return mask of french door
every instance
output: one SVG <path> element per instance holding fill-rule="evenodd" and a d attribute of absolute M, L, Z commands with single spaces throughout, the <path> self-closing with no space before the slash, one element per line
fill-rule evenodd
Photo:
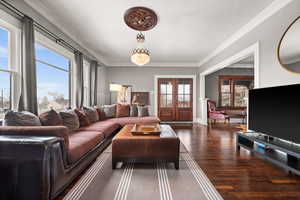
<path fill-rule="evenodd" d="M 193 121 L 193 79 L 185 78 L 180 78 L 176 79 L 172 78 L 159 78 L 158 81 L 158 114 L 159 118 L 163 121 Z"/>

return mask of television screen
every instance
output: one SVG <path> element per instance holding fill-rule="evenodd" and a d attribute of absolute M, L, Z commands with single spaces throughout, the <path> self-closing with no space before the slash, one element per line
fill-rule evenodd
<path fill-rule="evenodd" d="M 254 89 L 249 91 L 249 129 L 258 132 L 279 138 L 297 143 L 300 143 L 300 84 L 292 85 L 266 88 Z"/>

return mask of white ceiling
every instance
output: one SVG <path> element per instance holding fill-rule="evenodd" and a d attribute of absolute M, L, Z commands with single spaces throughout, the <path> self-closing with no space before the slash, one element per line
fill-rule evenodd
<path fill-rule="evenodd" d="M 153 29 L 145 33 L 146 37 L 146 47 L 151 51 L 151 61 L 149 66 L 198 66 L 199 62 L 203 59 L 225 40 L 231 36 L 274 1 L 272 0 L 191 0 L 186 1 L 180 0 L 93 0 L 86 1 L 78 0 L 62 0 L 58 1 L 48 0 L 24 0 L 30 5 L 75 40 L 76 40 L 105 64 L 109 66 L 131 66 L 130 59 L 130 52 L 137 45 L 135 38 L 137 32 L 129 28 L 123 21 L 123 14 L 128 8 L 136 6 L 144 6 L 153 9 L 157 14 L 159 18 L 158 25 Z"/>

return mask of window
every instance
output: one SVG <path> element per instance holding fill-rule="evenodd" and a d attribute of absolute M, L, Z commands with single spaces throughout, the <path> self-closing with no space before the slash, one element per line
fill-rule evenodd
<path fill-rule="evenodd" d="M 189 108 L 191 107 L 190 103 L 191 97 L 191 85 L 190 81 L 183 79 L 179 79 L 178 82 L 178 107 L 181 108 Z"/>
<path fill-rule="evenodd" d="M 163 108 L 172 108 L 173 106 L 173 83 L 170 79 L 170 81 L 166 80 L 163 80 L 160 84 L 160 107 Z"/>
<path fill-rule="evenodd" d="M 219 76 L 219 106 L 223 107 L 241 109 L 245 108 L 247 106 L 248 90 L 253 88 L 254 82 L 254 77 L 252 76 Z"/>
<path fill-rule="evenodd" d="M 0 119 L 4 119 L 4 113 L 9 109 L 11 109 L 11 77 L 12 73 L 11 69 L 9 65 L 9 32 L 5 30 L 0 28 Z"/>
<path fill-rule="evenodd" d="M 39 113 L 44 112 L 52 108 L 58 111 L 62 110 L 70 106 L 70 86 L 69 82 L 70 68 L 70 60 L 59 54 L 39 44 L 35 44 L 36 54 L 37 78 L 37 89 L 38 105 Z"/>

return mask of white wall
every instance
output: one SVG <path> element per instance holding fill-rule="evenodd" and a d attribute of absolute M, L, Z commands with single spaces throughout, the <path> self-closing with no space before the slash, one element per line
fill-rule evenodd
<path fill-rule="evenodd" d="M 107 84 L 112 83 L 116 83 L 126 85 L 133 85 L 132 92 L 150 92 L 151 113 L 154 113 L 154 76 L 157 75 L 197 75 L 197 69 L 199 68 L 193 67 L 145 67 L 107 67 Z M 198 82 L 197 80 L 196 93 L 197 100 L 198 102 L 199 93 Z M 108 89 L 108 84 L 107 87 Z"/>
<path fill-rule="evenodd" d="M 300 0 L 294 0 L 289 4 L 276 13 L 257 27 L 209 61 L 203 65 L 199 69 L 199 73 L 221 62 L 227 58 L 250 46 L 258 41 L 260 46 L 259 51 L 259 79 L 260 87 L 265 87 L 300 83 L 300 76 L 296 74 L 287 71 L 281 67 L 278 61 L 276 53 L 278 44 L 281 37 L 286 29 L 293 20 L 300 15 Z"/>

